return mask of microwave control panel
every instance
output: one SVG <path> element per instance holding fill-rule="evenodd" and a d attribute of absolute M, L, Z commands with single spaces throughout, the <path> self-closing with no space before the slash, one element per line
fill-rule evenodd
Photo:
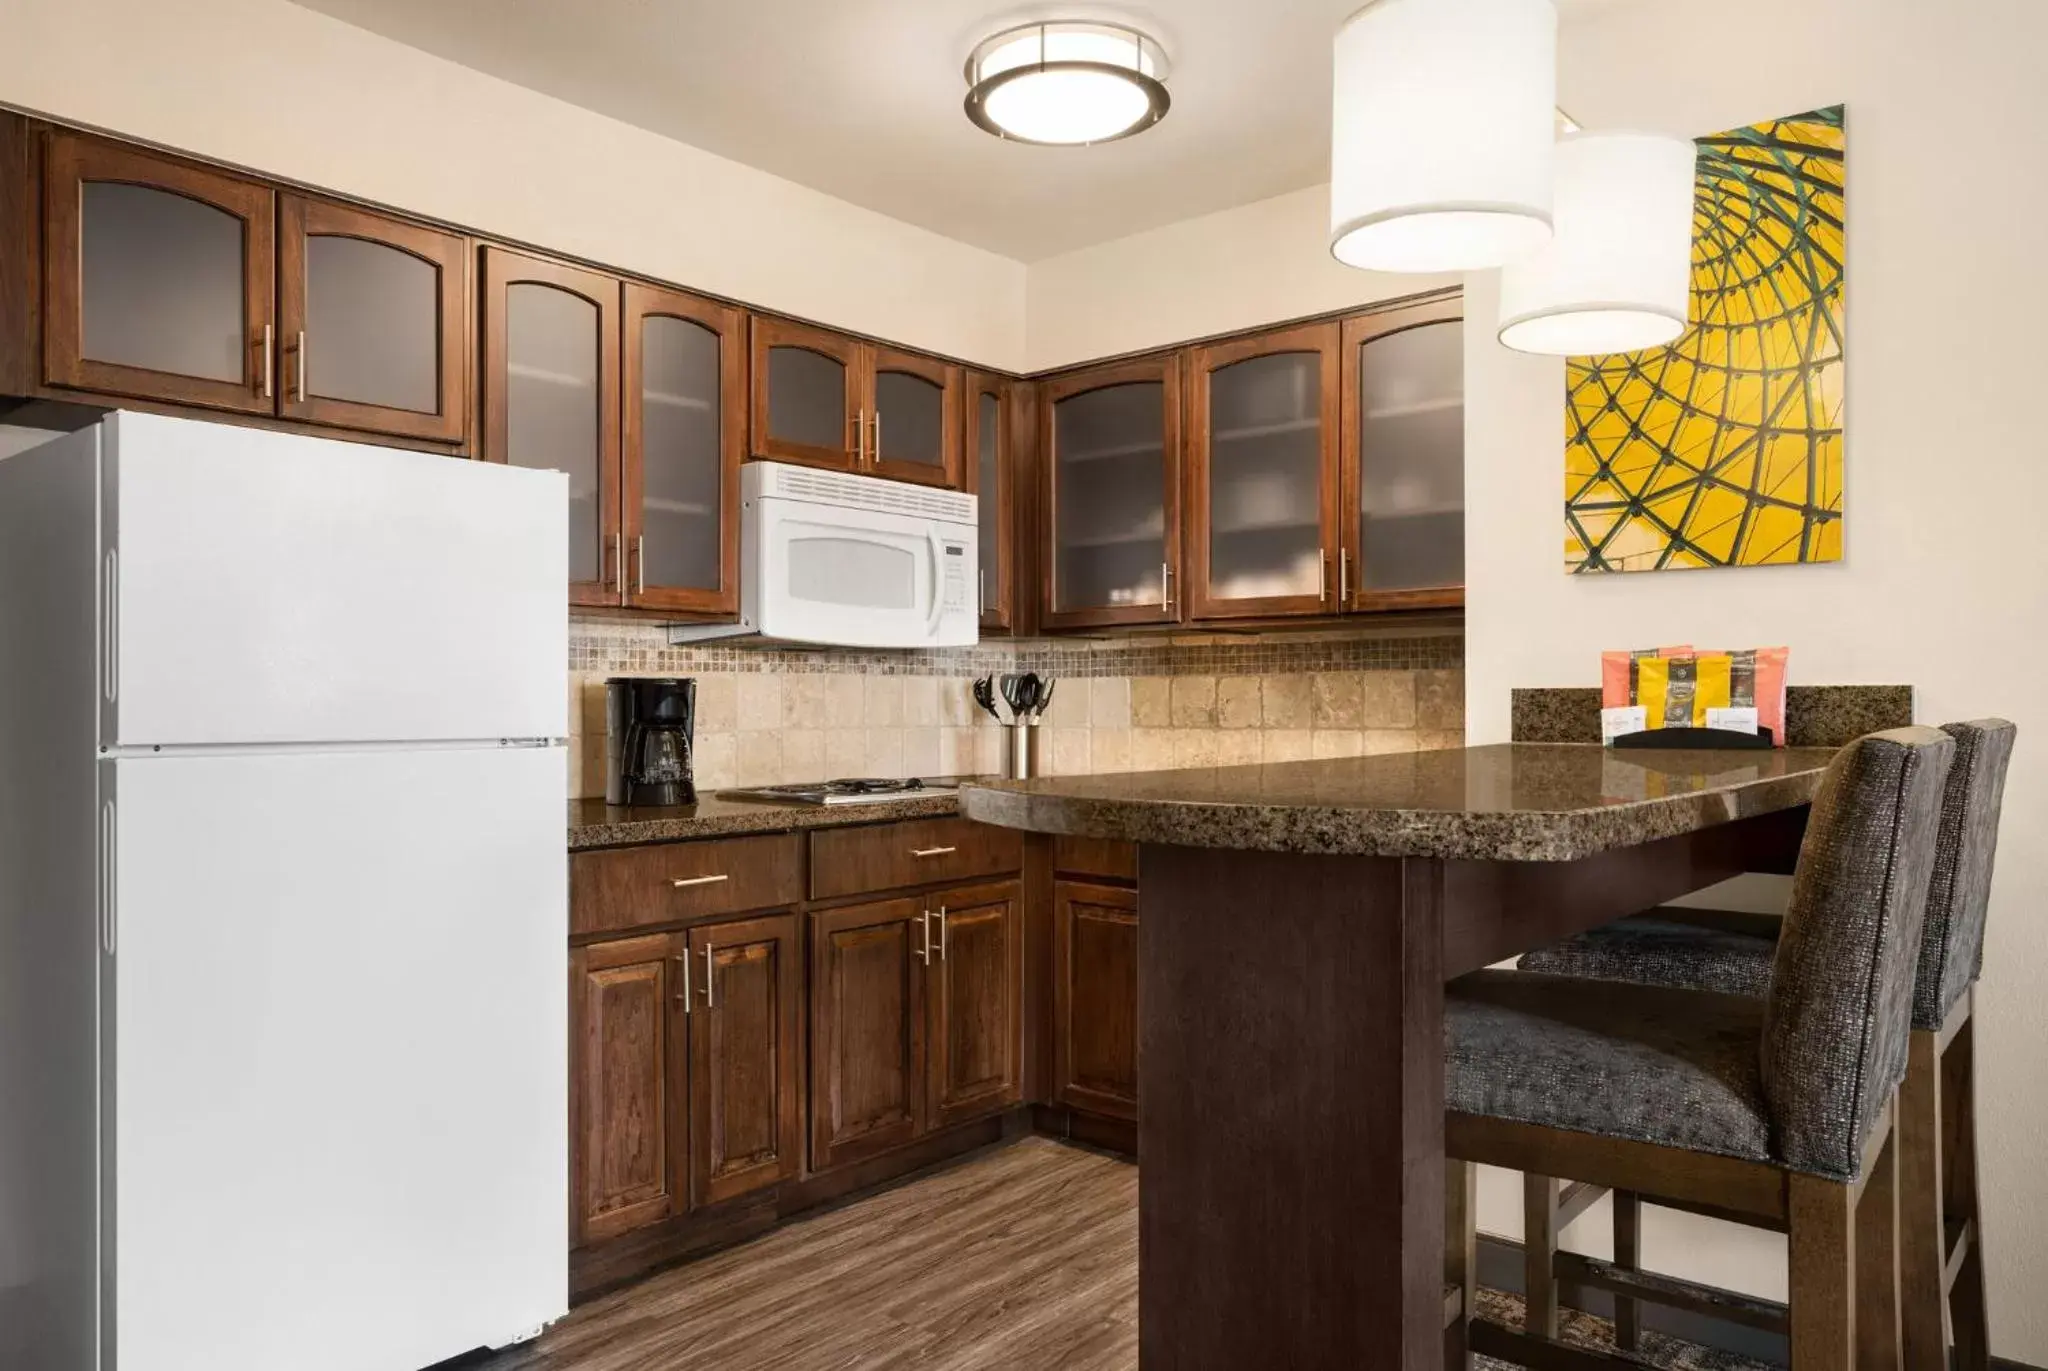
<path fill-rule="evenodd" d="M 942 540 L 944 572 L 942 595 L 943 609 L 950 612 L 963 612 L 969 609 L 970 604 L 967 569 L 967 546 L 965 542 Z"/>

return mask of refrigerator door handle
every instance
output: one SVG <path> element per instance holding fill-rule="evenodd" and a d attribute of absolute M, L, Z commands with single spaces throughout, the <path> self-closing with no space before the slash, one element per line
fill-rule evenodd
<path fill-rule="evenodd" d="M 117 825 L 115 803 L 110 799 L 103 806 L 101 833 L 100 928 L 102 947 L 110 958 L 116 953 L 115 913 L 116 909 Z"/>
<path fill-rule="evenodd" d="M 118 701 L 118 649 L 119 645 L 118 622 L 118 555 L 116 549 L 110 548 L 105 552 L 104 565 L 105 601 L 103 618 L 105 639 L 104 650 L 105 667 L 104 694 L 109 705 Z"/>

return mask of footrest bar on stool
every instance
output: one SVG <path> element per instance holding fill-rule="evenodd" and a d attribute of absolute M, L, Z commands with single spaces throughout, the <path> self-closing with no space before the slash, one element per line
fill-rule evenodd
<path fill-rule="evenodd" d="M 1553 1269 L 1559 1282 L 1578 1285 L 1681 1309 L 1689 1312 L 1779 1334 L 1788 1331 L 1787 1309 L 1783 1304 L 1676 1277 L 1620 1268 L 1604 1261 L 1562 1251 L 1556 1254 Z"/>

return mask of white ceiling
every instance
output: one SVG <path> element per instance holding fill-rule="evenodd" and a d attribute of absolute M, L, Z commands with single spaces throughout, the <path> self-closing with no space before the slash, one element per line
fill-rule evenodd
<path fill-rule="evenodd" d="M 719 154 L 953 238 L 1027 262 L 1327 180 L 1330 39 L 1360 0 L 1158 0 L 1152 8 L 1081 3 L 1004 9 L 1000 0 L 300 0 L 317 10 L 470 67 Z M 1158 36 L 1169 51 L 1171 112 L 1159 126 L 1131 139 L 1091 148 L 1045 148 L 1008 144 L 977 130 L 963 115 L 965 55 L 977 40 L 1011 22 L 1060 16 L 1120 18 Z M 1558 0 L 1567 25 L 1632 0 Z"/>

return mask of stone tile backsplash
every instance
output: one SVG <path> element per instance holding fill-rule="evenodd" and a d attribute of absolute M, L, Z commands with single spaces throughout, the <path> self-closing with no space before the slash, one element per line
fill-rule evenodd
<path fill-rule="evenodd" d="M 604 777 L 604 682 L 609 676 L 680 674 L 697 678 L 696 775 L 700 790 L 822 779 L 829 776 L 991 773 L 1000 767 L 1000 727 L 971 700 L 970 680 L 985 672 L 1040 670 L 1061 680 L 1043 724 L 1039 758 L 1046 774 L 1074 774 L 1342 757 L 1463 744 L 1462 643 L 1455 639 L 1330 639 L 1275 644 L 1176 640 L 1178 652 L 1151 639 L 1121 653 L 1107 644 L 983 643 L 971 661 L 930 660 L 941 654 L 895 654 L 881 670 L 868 653 L 671 650 L 656 633 L 633 625 L 577 623 L 571 630 L 571 795 L 601 796 Z M 921 659 L 922 672 L 903 672 L 898 658 Z M 1214 675 L 1188 667 L 1222 666 Z"/>

